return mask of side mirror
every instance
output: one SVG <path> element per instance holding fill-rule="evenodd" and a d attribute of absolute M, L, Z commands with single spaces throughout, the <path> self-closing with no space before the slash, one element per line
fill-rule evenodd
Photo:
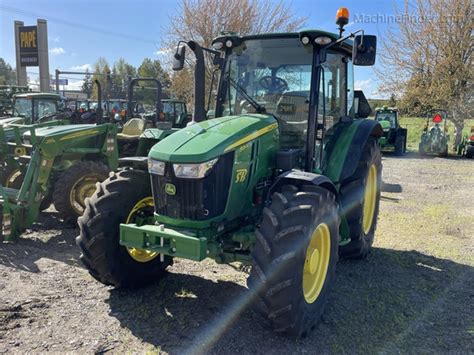
<path fill-rule="evenodd" d="M 354 102 L 355 114 L 356 118 L 367 118 L 371 113 L 371 108 L 363 92 L 359 90 L 355 90 L 354 93 Z"/>
<path fill-rule="evenodd" d="M 176 53 L 174 55 L 173 65 L 172 69 L 175 71 L 179 71 L 183 69 L 184 65 L 185 57 L 185 46 L 178 46 Z"/>
<path fill-rule="evenodd" d="M 357 35 L 354 39 L 352 57 L 353 64 L 357 66 L 370 66 L 375 63 L 376 55 L 376 47 L 377 37 L 373 35 Z"/>

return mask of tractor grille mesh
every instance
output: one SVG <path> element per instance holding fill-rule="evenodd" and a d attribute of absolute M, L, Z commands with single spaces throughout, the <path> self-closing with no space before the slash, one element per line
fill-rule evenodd
<path fill-rule="evenodd" d="M 151 176 L 154 201 L 156 213 L 161 215 L 179 219 L 206 220 L 217 216 L 223 213 L 225 209 L 228 197 L 232 173 L 234 156 L 234 152 L 230 152 L 220 157 L 218 161 L 207 176 L 201 179 L 189 179 L 177 178 L 174 174 L 174 170 L 171 163 L 166 163 L 165 175 L 161 176 L 153 174 Z M 170 195 L 165 192 L 165 185 L 168 183 L 173 184 L 176 189 L 175 195 Z"/>

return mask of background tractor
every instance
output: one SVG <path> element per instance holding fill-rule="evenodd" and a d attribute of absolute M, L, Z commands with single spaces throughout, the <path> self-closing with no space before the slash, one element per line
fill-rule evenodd
<path fill-rule="evenodd" d="M 26 86 L 1 85 L 0 86 L 0 119 L 7 116 L 12 116 L 13 100 L 14 95 L 19 93 L 28 92 L 30 89 Z"/>
<path fill-rule="evenodd" d="M 474 158 L 474 126 L 472 126 L 470 131 L 470 135 L 468 135 L 464 136 L 460 144 L 456 147 L 456 151 L 458 155 L 464 156 L 467 158 Z"/>
<path fill-rule="evenodd" d="M 106 179 L 110 171 L 117 168 L 118 160 L 116 141 L 116 126 L 111 123 L 101 125 L 66 125 L 42 127 L 31 127 L 26 131 L 20 131 L 20 127 L 13 127 L 17 141 L 8 143 L 2 136 L 4 132 L 0 127 L 1 152 L 0 161 L 2 168 L 0 175 L 0 238 L 11 242 L 35 221 L 40 211 L 53 203 L 61 218 L 69 222 L 75 222 L 78 216 L 82 215 L 85 205 L 84 201 L 95 189 L 95 184 Z"/>
<path fill-rule="evenodd" d="M 398 109 L 385 106 L 384 107 L 375 109 L 375 119 L 379 122 L 383 129 L 383 136 L 380 140 L 380 143 L 382 150 L 393 150 L 395 154 L 399 156 L 403 155 L 406 151 L 407 139 L 408 134 L 407 129 L 400 126 L 398 116 Z"/>
<path fill-rule="evenodd" d="M 293 336 L 305 336 L 320 318 L 334 280 L 338 256 L 361 258 L 367 256 L 373 243 L 379 207 L 382 166 L 378 140 L 384 132 L 377 121 L 364 119 L 371 111 L 363 93 L 354 91 L 352 71 L 354 65 L 371 65 L 375 62 L 376 36 L 350 34 L 342 38 L 343 27 L 348 21 L 348 11 L 341 8 L 338 12 L 339 35 L 319 31 L 241 36 L 229 33 L 213 40 L 213 49 L 203 48 L 194 41 L 180 43 L 175 54 L 174 70 L 183 69 L 186 45 L 195 55 L 195 93 L 194 124 L 182 129 L 153 146 L 149 154 L 148 168 L 137 166 L 112 174 L 87 201 L 84 215 L 79 219 L 80 233 L 77 242 L 82 251 L 81 258 L 92 276 L 102 283 L 119 287 L 137 287 L 159 280 L 175 257 L 198 261 L 209 257 L 220 263 L 238 262 L 252 266 L 248 282 L 250 299 L 268 319 L 275 330 Z M 209 53 L 221 71 L 214 113 L 216 118 L 205 121 L 205 84 L 204 51 Z"/>
<path fill-rule="evenodd" d="M 448 157 L 448 146 L 449 138 L 447 124 L 447 111 L 439 109 L 430 111 L 427 115 L 427 121 L 422 133 L 419 145 L 419 154 L 437 154 L 444 157 Z M 440 127 L 444 120 L 443 128 Z M 434 116 L 431 114 L 435 113 Z"/>

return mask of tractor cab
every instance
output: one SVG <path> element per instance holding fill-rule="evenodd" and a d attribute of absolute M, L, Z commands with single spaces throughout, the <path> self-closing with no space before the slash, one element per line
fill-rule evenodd
<path fill-rule="evenodd" d="M 67 114 L 66 105 L 66 99 L 58 94 L 48 93 L 21 93 L 14 96 L 12 112 L 12 117 L 0 120 L 0 125 L 4 126 L 10 124 L 22 124 L 26 125 L 40 123 L 60 119 L 66 118 Z"/>
<path fill-rule="evenodd" d="M 376 109 L 375 118 L 381 125 L 384 130 L 384 131 L 388 131 L 389 129 L 393 129 L 398 127 L 398 110 L 395 108 L 389 108 L 385 106 L 386 107 L 384 107 L 380 109 Z"/>

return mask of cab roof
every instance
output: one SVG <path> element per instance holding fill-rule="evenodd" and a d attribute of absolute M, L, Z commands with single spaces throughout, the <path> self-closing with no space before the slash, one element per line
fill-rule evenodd
<path fill-rule="evenodd" d="M 230 37 L 237 37 L 243 41 L 250 40 L 261 39 L 284 38 L 299 38 L 306 34 L 312 37 L 326 36 L 330 37 L 334 41 L 340 38 L 338 34 L 321 30 L 312 29 L 308 29 L 297 32 L 268 33 L 246 35 L 242 36 L 237 33 L 233 32 L 224 32 L 219 36 L 215 38 L 212 42 L 220 41 L 224 41 Z M 347 39 L 342 42 L 342 48 L 348 51 L 352 51 L 353 40 Z M 334 47 L 331 49 L 335 49 Z"/>
<path fill-rule="evenodd" d="M 14 98 L 42 98 L 61 99 L 65 99 L 64 97 L 58 94 L 54 93 L 31 92 L 25 92 L 27 93 L 19 93 L 14 95 Z"/>

